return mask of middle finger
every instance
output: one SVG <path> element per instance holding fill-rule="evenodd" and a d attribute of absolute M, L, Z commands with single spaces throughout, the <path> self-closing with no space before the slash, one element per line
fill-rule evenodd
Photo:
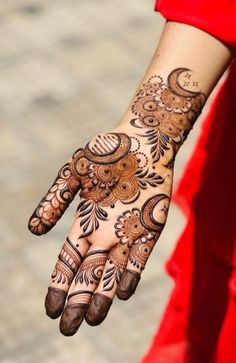
<path fill-rule="evenodd" d="M 63 312 L 60 323 L 60 329 L 63 335 L 73 335 L 77 331 L 83 320 L 89 305 L 90 300 L 99 282 L 102 275 L 104 266 L 106 262 L 109 250 L 102 248 L 98 246 L 92 245 L 89 250 L 82 264 L 79 269 L 74 281 L 74 285 L 69 295 L 67 304 Z"/>

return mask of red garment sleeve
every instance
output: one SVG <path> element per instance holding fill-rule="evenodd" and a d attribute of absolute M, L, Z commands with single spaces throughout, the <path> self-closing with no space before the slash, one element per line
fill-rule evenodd
<path fill-rule="evenodd" d="M 233 47 L 236 47 L 236 0 L 220 0 L 222 1 L 204 0 L 156 0 L 155 6 L 155 10 L 159 12 L 168 20 L 184 23 L 194 26 L 209 33 L 223 42 Z"/>

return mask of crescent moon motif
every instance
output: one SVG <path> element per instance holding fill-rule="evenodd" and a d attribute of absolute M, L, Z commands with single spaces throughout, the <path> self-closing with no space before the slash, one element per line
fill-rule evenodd
<path fill-rule="evenodd" d="M 144 227 L 153 232 L 161 232 L 165 224 L 165 220 L 164 223 L 154 219 L 154 210 L 160 202 L 167 198 L 168 202 L 168 206 L 169 204 L 169 197 L 165 194 L 159 194 L 155 196 L 148 199 L 144 204 L 141 210 L 141 222 L 144 226 Z"/>
<path fill-rule="evenodd" d="M 172 91 L 177 95 L 185 97 L 194 97 L 201 93 L 199 92 L 189 91 L 183 88 L 179 83 L 178 79 L 180 74 L 187 71 L 191 71 L 190 69 L 186 68 L 177 68 L 169 74 L 168 79 L 168 84 Z"/>
<path fill-rule="evenodd" d="M 124 157 L 129 151 L 131 147 L 131 140 L 126 134 L 122 133 L 110 133 L 106 134 L 102 134 L 97 136 L 86 145 L 84 149 L 84 153 L 87 159 L 95 163 L 104 164 L 114 163 Z"/>

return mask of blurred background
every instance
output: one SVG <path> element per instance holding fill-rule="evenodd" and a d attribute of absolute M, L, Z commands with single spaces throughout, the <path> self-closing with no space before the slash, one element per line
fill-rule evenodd
<path fill-rule="evenodd" d="M 117 0 L 59 0 L 55 1 L 39 0 L 9 0 L 0 2 L 0 107 L 1 113 L 0 152 L 1 168 L 0 287 L 1 291 L 0 324 L 0 363 L 62 363 L 70 361 L 84 363 L 93 361 L 97 363 L 136 363 L 146 351 L 157 327 L 172 285 L 170 278 L 164 273 L 164 263 L 170 254 L 184 225 L 184 219 L 177 207 L 172 205 L 167 225 L 144 273 L 136 295 L 127 302 L 115 301 L 107 319 L 101 326 L 94 328 L 84 324 L 74 337 L 66 338 L 59 334 L 58 323 L 47 318 L 44 311 L 44 299 L 50 276 L 63 241 L 71 224 L 77 201 L 71 207 L 51 233 L 40 238 L 30 234 L 27 229 L 28 218 L 56 175 L 59 167 L 67 161 L 73 151 L 83 144 L 97 132 L 112 128 L 123 114 L 148 64 L 161 33 L 164 22 L 160 15 L 153 11 L 153 0 L 131 0 L 124 2 Z M 179 153 L 176 168 L 176 183 L 193 147 L 199 127 L 200 122 Z"/>

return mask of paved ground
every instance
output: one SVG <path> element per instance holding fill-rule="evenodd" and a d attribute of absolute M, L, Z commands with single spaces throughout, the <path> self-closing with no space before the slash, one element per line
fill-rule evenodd
<path fill-rule="evenodd" d="M 49 278 L 62 241 L 68 230 L 74 211 L 73 205 L 63 219 L 49 235 L 41 238 L 34 237 L 27 231 L 27 221 L 36 203 L 48 187 L 61 164 L 67 160 L 72 151 L 89 139 L 95 132 L 111 128 L 123 113 L 133 92 L 147 65 L 159 37 L 163 22 L 159 15 L 152 12 L 153 4 L 151 0 L 130 0 L 123 3 L 118 0 L 60 0 L 51 2 L 44 0 L 9 0 L 0 2 L 0 95 L 1 123 L 0 149 L 1 171 L 1 221 L 0 236 L 1 240 L 0 271 L 1 306 L 0 315 L 0 363 L 62 363 L 70 361 L 105 363 L 136 363 L 146 350 L 157 325 L 171 287 L 171 280 L 164 274 L 163 266 L 184 224 L 183 218 L 176 207 L 172 206 L 169 220 L 158 247 L 153 254 L 136 295 L 128 302 L 115 301 L 111 314 L 102 326 L 95 328 L 84 325 L 76 336 L 68 339 L 59 334 L 56 321 L 49 320 L 44 313 L 43 301 Z M 190 152 L 195 137 L 193 133 L 179 155 L 176 173 L 178 177 Z"/>

